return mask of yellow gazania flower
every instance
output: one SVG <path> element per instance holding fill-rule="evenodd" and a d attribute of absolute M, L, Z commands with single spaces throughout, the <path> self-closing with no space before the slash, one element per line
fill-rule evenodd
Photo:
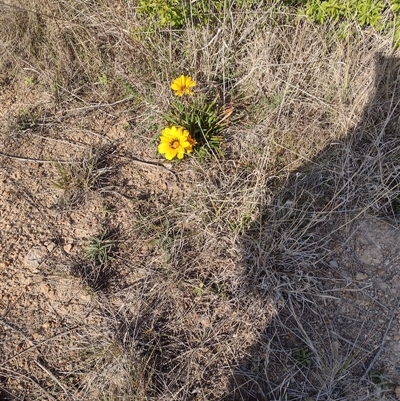
<path fill-rule="evenodd" d="M 196 143 L 191 137 L 188 131 L 182 127 L 170 126 L 172 127 L 166 127 L 162 132 L 160 139 L 161 142 L 158 146 L 158 150 L 160 154 L 164 154 L 167 160 L 171 160 L 175 157 L 181 160 L 184 156 L 185 152 L 188 153 L 192 152 L 193 147 Z"/>
<path fill-rule="evenodd" d="M 182 96 L 186 94 L 191 95 L 195 93 L 190 89 L 197 85 L 196 84 L 192 79 L 188 76 L 181 75 L 173 81 L 171 85 L 171 89 L 174 91 L 176 96 Z"/>

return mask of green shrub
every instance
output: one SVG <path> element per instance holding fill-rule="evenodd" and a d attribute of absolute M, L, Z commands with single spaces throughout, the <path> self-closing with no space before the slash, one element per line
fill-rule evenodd
<path fill-rule="evenodd" d="M 301 0 L 289 2 L 294 6 L 298 7 L 299 14 L 307 17 L 311 21 L 322 24 L 328 21 L 344 23 L 356 23 L 363 27 L 372 27 L 380 32 L 387 32 L 394 28 L 394 42 L 397 47 L 400 43 L 400 22 L 397 21 L 400 19 L 400 0 L 361 0 L 357 1 L 347 0 Z M 340 25 L 338 29 L 340 32 Z"/>
<path fill-rule="evenodd" d="M 382 14 L 387 6 L 382 0 L 360 0 L 356 2 L 349 0 L 328 0 L 324 1 L 318 0 L 308 0 L 303 6 L 302 10 L 307 17 L 311 20 L 319 23 L 323 23 L 328 20 L 338 21 L 344 19 L 352 21 L 356 21 L 362 26 L 369 25 L 373 27 L 378 28 L 383 16 Z"/>
<path fill-rule="evenodd" d="M 141 0 L 139 6 L 139 13 L 149 16 L 155 19 L 160 27 L 164 27 L 169 26 L 179 29 L 184 25 L 185 21 L 185 13 L 187 10 L 187 6 L 184 8 L 179 0 Z"/>
<path fill-rule="evenodd" d="M 209 22 L 210 20 L 215 19 L 217 14 L 221 13 L 224 9 L 225 1 L 227 7 L 241 9 L 245 8 L 248 9 L 260 3 L 258 0 L 201 0 L 194 1 L 186 0 L 140 0 L 138 9 L 139 13 L 153 19 L 156 28 L 163 28 L 170 27 L 176 29 L 181 29 L 189 23 L 195 25 L 197 25 Z"/>
<path fill-rule="evenodd" d="M 356 1 L 350 0 L 282 0 L 282 4 L 297 7 L 299 15 L 304 15 L 311 21 L 321 24 L 330 21 L 345 23 L 338 27 L 338 35 L 346 38 L 346 33 L 341 32 L 342 28 L 350 23 L 356 23 L 363 27 L 372 27 L 380 32 L 394 30 L 394 41 L 397 47 L 400 43 L 400 0 L 360 0 Z M 253 0 L 199 0 L 195 1 L 185 0 L 140 0 L 138 13 L 152 20 L 152 28 L 159 29 L 165 28 L 182 29 L 188 24 L 196 26 L 218 20 L 218 15 L 226 8 L 233 10 L 249 10 L 255 7 L 266 9 L 272 5 L 272 1 L 263 0 L 259 1 Z"/>

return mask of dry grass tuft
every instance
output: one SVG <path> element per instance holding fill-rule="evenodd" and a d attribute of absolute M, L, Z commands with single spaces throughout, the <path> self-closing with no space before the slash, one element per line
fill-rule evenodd
<path fill-rule="evenodd" d="M 99 400 L 359 400 L 394 399 L 371 375 L 380 371 L 374 361 L 382 326 L 337 321 L 347 289 L 361 298 L 368 293 L 330 261 L 348 252 L 353 222 L 367 214 L 385 218 L 397 227 L 399 208 L 399 63 L 388 39 L 355 27 L 348 39 L 339 41 L 332 26 L 316 26 L 299 18 L 277 1 L 267 11 L 226 8 L 219 16 L 218 26 L 189 24 L 182 30 L 148 30 L 133 1 L 59 1 L 28 0 L 0 4 L 0 80 L 4 88 L 4 116 L 15 102 L 29 110 L 30 98 L 48 99 L 42 117 L 21 113 L 18 124 L 3 129 L 0 171 L 5 188 L 2 233 L 16 236 L 13 225 L 21 226 L 17 256 L 7 257 L 8 283 L 0 302 L 5 311 L 0 321 L 7 329 L 0 336 L 0 398 L 9 391 L 16 399 Z M 224 158 L 200 161 L 193 157 L 168 167 L 157 162 L 156 147 L 163 114 L 171 100 L 169 83 L 182 72 L 195 77 L 200 91 L 220 93 L 224 104 L 235 109 L 231 125 L 224 133 Z M 38 242 L 39 255 L 33 265 L 17 258 Z M 0 240 L 5 254 L 14 255 L 13 237 Z M 53 183 L 63 191 L 55 209 Z M 25 231 L 24 215 L 35 227 Z M 20 286 L 26 288 L 18 298 L 15 294 Z M 53 170 L 48 162 L 61 160 Z"/>

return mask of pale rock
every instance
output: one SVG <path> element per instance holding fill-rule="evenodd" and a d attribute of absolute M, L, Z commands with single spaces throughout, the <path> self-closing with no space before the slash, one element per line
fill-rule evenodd
<path fill-rule="evenodd" d="M 47 249 L 45 247 L 39 246 L 41 247 L 35 247 L 30 250 L 25 257 L 24 262 L 24 263 L 26 267 L 31 269 L 33 272 L 37 272 L 37 269 L 40 265 L 44 259 L 47 253 Z"/>
<path fill-rule="evenodd" d="M 386 283 L 381 281 L 378 281 L 376 284 L 377 287 L 381 290 L 387 290 L 389 287 L 390 286 Z"/>
<path fill-rule="evenodd" d="M 364 273 L 360 272 L 357 272 L 355 277 L 357 281 L 363 281 L 367 279 L 368 277 L 368 275 Z"/>
<path fill-rule="evenodd" d="M 42 283 L 40 286 L 40 288 L 41 292 L 45 295 L 48 295 L 51 289 L 50 286 L 46 283 Z"/>
<path fill-rule="evenodd" d="M 71 251 L 73 247 L 73 244 L 71 243 L 67 243 L 64 247 L 64 251 L 69 254 Z"/>
<path fill-rule="evenodd" d="M 48 251 L 49 252 L 51 253 L 54 249 L 57 246 L 52 242 L 51 242 L 47 244 L 46 247 Z"/>

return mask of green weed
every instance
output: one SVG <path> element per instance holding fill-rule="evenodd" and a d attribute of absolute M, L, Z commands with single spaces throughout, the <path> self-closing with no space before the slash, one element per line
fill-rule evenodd
<path fill-rule="evenodd" d="M 113 259 L 112 255 L 116 248 L 116 242 L 109 238 L 107 234 L 101 234 L 103 235 L 93 237 L 90 239 L 85 249 L 85 253 L 86 257 L 92 261 L 101 265 L 105 265 Z"/>
<path fill-rule="evenodd" d="M 253 0 L 238 0 L 234 1 L 218 0 L 213 1 L 207 0 L 200 0 L 192 2 L 177 0 L 140 0 L 138 12 L 144 16 L 152 18 L 155 28 L 163 28 L 170 27 L 176 29 L 181 29 L 188 25 L 198 26 L 202 24 L 206 24 L 212 21 L 218 21 L 217 15 L 223 12 L 224 8 L 249 9 L 260 4 L 260 2 Z"/>
<path fill-rule="evenodd" d="M 370 26 L 379 31 L 391 31 L 394 27 L 394 43 L 398 46 L 400 42 L 400 25 L 398 21 L 400 14 L 400 0 L 364 0 L 355 2 L 350 0 L 309 0 L 305 1 L 300 1 L 299 15 L 304 15 L 310 20 L 322 24 L 328 21 L 339 22 L 338 29 L 338 37 L 344 39 L 348 37 L 349 33 L 349 23 L 356 23 L 363 27 Z"/>
<path fill-rule="evenodd" d="M 28 87 L 33 87 L 35 85 L 36 81 L 37 80 L 33 77 L 29 76 L 25 76 L 24 79 L 24 84 Z"/>
<path fill-rule="evenodd" d="M 296 351 L 295 350 L 294 356 L 295 360 L 301 365 L 305 367 L 310 367 L 311 365 L 313 354 L 313 352 L 308 348 L 303 348 Z"/>
<path fill-rule="evenodd" d="M 216 99 L 209 102 L 205 95 L 201 94 L 193 98 L 180 100 L 176 99 L 172 104 L 169 113 L 164 115 L 164 118 L 170 123 L 184 128 L 189 131 L 190 135 L 194 138 L 198 145 L 194 150 L 202 159 L 210 151 L 219 155 L 224 156 L 221 147 L 223 141 L 222 132 L 228 125 L 228 118 L 232 112 L 230 108 L 225 110 L 219 106 Z"/>
<path fill-rule="evenodd" d="M 388 374 L 384 368 L 378 368 L 380 369 L 373 370 L 370 374 L 369 376 L 371 381 L 382 390 L 387 390 L 388 388 L 392 383 L 392 379 L 389 374 Z"/>
<path fill-rule="evenodd" d="M 13 125 L 16 130 L 21 131 L 25 131 L 29 129 L 34 129 L 39 125 L 41 119 L 39 110 L 36 108 L 21 108 L 18 114 L 15 118 L 14 124 Z"/>

